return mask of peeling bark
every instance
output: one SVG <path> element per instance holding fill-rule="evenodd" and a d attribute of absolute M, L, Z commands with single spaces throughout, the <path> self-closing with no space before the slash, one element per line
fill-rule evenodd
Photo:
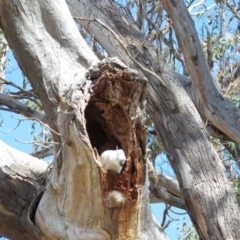
<path fill-rule="evenodd" d="M 146 132 L 144 124 L 144 105 L 146 81 L 115 59 L 106 59 L 87 72 L 87 78 L 85 83 L 76 83 L 66 98 L 59 103 L 59 112 L 57 118 L 57 124 L 63 145 L 59 155 L 64 161 L 59 172 L 56 162 L 48 185 L 37 211 L 37 225 L 45 232 L 45 239 L 53 239 L 61 236 L 66 239 L 145 239 L 146 229 L 140 226 L 147 224 L 144 219 L 151 219 L 151 214 L 148 207 L 141 207 L 148 202 L 146 171 L 146 164 L 143 157 L 145 153 L 145 140 Z M 109 171 L 105 172 L 101 166 L 99 156 L 106 149 L 116 149 L 116 145 L 124 151 L 127 157 L 127 163 L 121 174 L 115 174 Z M 147 233 L 151 239 L 161 237 L 150 220 Z M 69 102 L 78 107 L 75 111 L 69 106 Z M 57 208 L 51 208 L 50 212 L 47 206 L 49 202 Z M 52 221 L 58 222 L 53 227 L 47 228 Z M 72 215 L 77 210 L 81 215 Z M 83 122 L 83 117 L 85 118 L 86 126 Z M 75 225 L 69 225 L 71 221 Z M 88 228 L 87 232 L 82 229 Z"/>
<path fill-rule="evenodd" d="M 28 216 L 22 212 L 18 213 L 34 231 L 25 232 L 31 235 L 36 233 L 44 239 L 165 239 L 165 235 L 152 218 L 149 208 L 145 151 L 144 103 L 146 82 L 142 76 L 126 67 L 115 59 L 109 59 L 99 62 L 80 36 L 67 8 L 64 1 L 37 2 L 25 1 L 8 1 L 0 0 L 1 24 L 8 40 L 23 70 L 28 77 L 41 101 L 56 142 L 58 142 L 54 150 L 55 161 L 43 196 L 31 221 L 27 222 Z M 179 112 L 175 111 L 171 96 L 151 74 L 145 74 L 149 81 L 148 109 L 166 149 L 170 154 L 170 160 L 179 181 L 187 210 L 202 239 L 236 239 L 239 234 L 239 209 L 218 157 L 207 134 L 205 126 L 193 104 L 168 67 L 155 50 L 143 37 L 136 27 L 123 14 L 119 14 L 112 1 L 90 1 L 92 14 L 102 15 L 107 22 L 124 39 L 128 49 L 141 64 L 159 74 L 173 92 L 179 104 Z M 117 146 L 123 149 L 127 157 L 127 162 L 121 174 L 103 171 L 99 159 L 99 154 L 107 149 L 116 149 Z M 111 39 L 107 43 L 112 50 L 118 53 L 118 44 L 112 46 Z M 87 14 L 88 4 L 79 9 Z M 72 0 L 73 4 L 81 4 Z M 32 197 L 30 203 L 35 202 Z M 125 52 L 121 51 L 123 58 Z"/>
<path fill-rule="evenodd" d="M 54 149 L 54 161 L 51 173 L 47 181 L 46 188 L 33 215 L 33 223 L 41 234 L 41 239 L 129 239 L 166 239 L 162 229 L 153 221 L 149 206 L 146 161 L 144 157 L 146 144 L 146 129 L 144 125 L 145 115 L 145 98 L 147 80 L 114 58 L 99 62 L 88 47 L 79 34 L 64 1 L 37 2 L 25 1 L 2 1 L 0 3 L 0 13 L 3 30 L 22 68 L 32 85 L 35 92 L 41 101 L 54 137 L 57 143 Z M 105 149 L 116 149 L 116 147 L 123 149 L 127 157 L 127 162 L 121 174 L 114 174 L 110 171 L 105 172 L 100 163 L 99 156 Z"/>
<path fill-rule="evenodd" d="M 222 168 L 221 163 L 213 146 L 200 116 L 189 98 L 177 82 L 175 77 L 171 71 L 154 49 L 144 38 L 132 21 L 123 13 L 117 14 L 120 10 L 116 7 L 112 1 L 103 0 L 101 1 L 80 1 L 68 0 L 69 5 L 71 10 L 75 16 L 81 14 L 85 17 L 94 17 L 99 18 L 106 24 L 112 28 L 121 38 L 125 40 L 125 45 L 132 54 L 142 64 L 161 76 L 161 78 L 168 81 L 168 85 L 172 89 L 179 104 L 179 113 L 172 111 L 170 96 L 164 92 L 157 80 L 148 75 L 144 75 L 149 79 L 148 96 L 148 112 L 152 118 L 159 135 L 163 142 L 166 150 L 170 155 L 170 159 L 180 185 L 188 212 L 202 239 L 236 239 L 239 234 L 240 213 L 235 197 Z M 128 62 L 123 53 L 117 50 L 119 46 L 112 36 L 103 31 L 102 35 L 95 34 L 99 31 L 99 27 L 91 23 L 85 26 L 89 28 L 88 29 L 104 47 L 108 51 L 120 56 Z M 233 139 L 238 140 L 237 132 L 232 131 L 234 127 L 230 126 L 227 134 Z M 230 107 L 231 114 L 237 116 L 236 108 Z M 78 11 L 77 5 L 85 9 L 84 13 Z M 237 118 L 232 118 L 233 124 L 237 128 Z M 215 124 L 221 131 L 223 126 L 220 126 L 217 122 Z M 91 13 L 87 10 L 91 4 Z M 217 119 L 213 118 L 211 124 Z M 71 8 L 75 3 L 75 9 Z M 217 111 L 222 111 L 219 107 Z M 227 213 L 224 209 L 228 209 Z"/>
<path fill-rule="evenodd" d="M 168 72 L 168 66 L 150 43 L 146 40 L 144 36 L 138 28 L 127 15 L 112 2 L 107 0 L 96 1 L 88 0 L 83 0 L 79 1 L 73 0 L 67 0 L 68 5 L 73 15 L 74 16 L 86 18 L 98 18 L 108 26 L 114 29 L 125 42 L 125 46 L 129 46 L 129 50 L 132 54 L 137 56 L 137 60 L 147 68 L 152 70 L 162 78 L 168 80 L 168 76 L 165 72 L 165 68 Z M 237 134 L 238 130 L 236 132 L 233 126 L 238 126 L 239 112 L 235 106 L 234 106 L 218 92 L 218 93 L 212 95 L 212 90 L 216 89 L 214 85 L 209 84 L 208 104 L 215 110 L 210 113 L 209 111 L 203 111 L 202 107 L 198 109 L 203 119 L 207 120 L 221 132 L 225 134 L 234 141 L 239 142 Z M 97 40 L 111 56 L 117 56 L 124 61 L 127 65 L 137 69 L 116 40 L 108 31 L 100 29 L 102 27 L 93 22 L 82 21 L 81 23 Z M 193 89 L 191 86 L 191 81 L 185 77 L 177 73 L 175 73 L 176 80 L 183 84 L 185 89 L 196 106 L 200 106 L 201 102 L 201 98 L 193 93 L 195 87 L 196 89 L 201 85 L 195 84 Z M 233 123 L 224 125 L 222 121 L 232 121 Z M 150 77 L 146 75 L 151 85 L 152 82 Z M 121 12 L 121 14 L 113 14 L 117 12 Z M 234 118 L 229 119 L 230 114 Z M 218 103 L 222 105 L 218 108 Z M 214 82 L 211 76 L 210 80 Z M 204 69 L 204 72 L 209 70 Z M 181 34 L 179 38 L 182 39 Z M 149 100 L 148 105 L 151 104 Z M 149 94 L 149 95 L 151 99 L 151 94 Z M 222 98 L 218 100 L 219 97 Z"/>

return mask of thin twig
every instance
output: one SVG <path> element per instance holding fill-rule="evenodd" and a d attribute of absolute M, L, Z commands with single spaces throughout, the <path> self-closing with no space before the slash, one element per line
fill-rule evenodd
<path fill-rule="evenodd" d="M 48 149 L 42 149 L 31 153 L 32 156 L 39 158 L 43 158 L 53 155 L 53 148 L 52 146 Z"/>
<path fill-rule="evenodd" d="M 6 95 L 8 95 L 16 99 L 17 98 L 18 99 L 22 99 L 20 100 L 25 99 L 27 99 L 33 102 L 38 105 L 42 110 L 43 108 L 41 104 L 37 102 L 37 100 L 27 96 L 20 96 L 16 93 L 9 93 Z"/>
<path fill-rule="evenodd" d="M 51 147 L 41 144 L 43 143 L 47 143 L 43 141 L 39 142 L 41 141 L 33 141 L 27 142 L 19 140 L 15 138 L 16 141 L 23 144 L 27 144 L 36 145 L 47 149 L 51 149 Z M 60 144 L 62 143 L 54 142 L 50 142 L 47 144 L 57 144 L 55 145 Z"/>
<path fill-rule="evenodd" d="M 35 96 L 35 94 L 28 91 L 12 82 L 5 79 L 1 77 L 0 76 L 0 81 L 1 81 L 5 84 L 11 85 L 16 88 L 22 91 L 23 92 L 27 93 L 27 94 L 32 96 L 36 98 L 38 98 L 36 94 Z"/>
<path fill-rule="evenodd" d="M 184 215 L 189 214 L 187 212 L 181 213 L 176 212 L 171 209 L 168 210 L 177 215 Z"/>
<path fill-rule="evenodd" d="M 232 6 L 228 1 L 224 1 L 228 8 L 233 12 L 237 19 L 238 18 L 240 21 L 240 14 L 239 14 L 237 9 Z"/>
<path fill-rule="evenodd" d="M 46 124 L 44 123 L 40 120 L 33 117 L 31 118 L 33 119 L 41 123 L 41 124 L 52 132 L 61 137 L 62 135 L 57 132 L 51 128 Z"/>
<path fill-rule="evenodd" d="M 175 219 L 170 219 L 172 220 L 168 220 L 167 224 L 163 227 L 163 231 L 164 230 L 169 226 L 171 222 L 175 221 Z"/>
<path fill-rule="evenodd" d="M 17 125 L 13 128 L 7 131 L 5 131 L 1 129 L 0 130 L 2 132 L 6 134 L 7 134 L 15 130 L 20 124 L 22 120 L 19 120 Z"/>
<path fill-rule="evenodd" d="M 172 207 L 170 205 L 166 205 L 166 206 L 163 213 L 163 217 L 161 225 L 163 227 L 165 223 L 168 210 Z"/>

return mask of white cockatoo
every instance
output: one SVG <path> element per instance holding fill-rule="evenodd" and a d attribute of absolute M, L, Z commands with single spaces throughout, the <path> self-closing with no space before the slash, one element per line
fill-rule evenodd
<path fill-rule="evenodd" d="M 100 157 L 103 168 L 107 171 L 107 170 L 111 170 L 115 172 L 120 173 L 126 161 L 126 157 L 124 152 L 122 149 L 119 149 L 115 150 L 107 150 L 102 153 Z"/>

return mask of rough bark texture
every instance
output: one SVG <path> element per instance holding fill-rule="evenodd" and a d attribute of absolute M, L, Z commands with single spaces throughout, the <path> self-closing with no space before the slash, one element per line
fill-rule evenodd
<path fill-rule="evenodd" d="M 138 31 L 134 24 L 128 19 L 126 15 L 116 13 L 122 12 L 110 1 L 83 1 L 81 7 L 86 7 L 84 13 L 84 17 L 94 17 L 99 18 L 117 32 L 121 36 L 129 50 L 136 58 L 139 62 L 161 76 L 163 79 L 167 80 L 169 85 L 176 94 L 180 109 L 179 113 L 175 112 L 171 104 L 171 97 L 161 87 L 157 80 L 146 74 L 149 81 L 148 110 L 161 137 L 165 146 L 166 151 L 171 154 L 170 159 L 180 184 L 187 209 L 193 222 L 197 227 L 198 233 L 202 239 L 237 239 L 239 234 L 240 212 L 235 197 L 222 168 L 221 163 L 213 146 L 203 123 L 195 107 L 177 82 L 173 74 L 166 64 L 158 57 L 156 52 Z M 104 44 L 103 39 L 109 38 L 109 41 L 104 45 L 109 51 L 114 50 L 114 54 L 119 54 L 124 57 L 117 51 L 119 44 L 111 38 L 113 37 L 105 32 L 105 38 L 102 35 L 97 39 L 97 26 L 90 22 L 88 28 L 101 44 Z M 75 1 L 75 9 L 71 8 L 75 15 L 77 14 L 77 4 L 81 4 L 77 1 L 71 0 L 70 8 Z M 91 12 L 86 11 L 91 5 Z"/>
<path fill-rule="evenodd" d="M 163 3 L 171 19 L 182 50 L 184 55 L 185 61 L 194 86 L 194 90 L 196 98 L 197 107 L 201 115 L 205 117 L 205 120 L 210 122 L 219 129 L 236 142 L 240 144 L 240 131 L 239 127 L 240 123 L 240 113 L 239 109 L 222 95 L 218 88 L 218 84 L 211 74 L 208 67 L 204 54 L 202 50 L 200 41 L 192 19 L 187 9 L 183 0 L 175 1 L 162 0 Z"/>
<path fill-rule="evenodd" d="M 145 152 L 145 127 L 143 123 L 144 117 L 144 98 L 146 86 L 146 80 L 142 79 L 135 73 L 128 70 L 126 66 L 120 65 L 115 59 L 107 59 L 88 71 L 86 82 L 81 84 L 77 82 L 66 98 L 61 101 L 57 118 L 58 130 L 64 144 L 59 155 L 63 160 L 60 173 L 55 165 L 53 169 L 49 184 L 40 203 L 37 214 L 37 223 L 43 231 L 46 239 L 54 239 L 53 236 L 63 239 L 144 239 L 147 234 L 150 239 L 159 238 L 160 234 L 156 232 L 154 225 L 151 226 L 151 216 L 148 206 L 148 197 L 146 193 L 146 166 L 143 156 Z M 107 149 L 116 149 L 116 145 L 125 151 L 128 159 L 126 166 L 121 174 L 115 174 L 111 172 L 105 173 L 100 166 L 98 155 Z M 69 102 L 77 106 L 76 112 L 69 106 Z M 51 212 L 47 206 L 50 201 L 55 208 L 51 207 Z M 59 223 L 49 228 L 49 224 L 54 221 Z M 86 129 L 83 123 L 83 115 L 85 111 Z M 148 225 L 148 229 L 153 229 L 150 234 L 143 226 Z M 73 215 L 74 211 L 78 211 L 80 215 Z M 147 217 L 148 223 L 144 220 L 143 216 Z M 82 229 L 89 228 L 87 232 Z M 68 223 L 73 221 L 74 225 Z"/>
<path fill-rule="evenodd" d="M 143 34 L 122 9 L 117 7 L 113 2 L 106 0 L 99 1 L 87 0 L 75 1 L 77 0 L 67 0 L 68 5 L 74 17 L 75 16 L 82 17 L 86 19 L 95 17 L 117 32 L 121 36 L 125 43 L 125 46 L 129 46 L 129 50 L 141 64 L 157 73 L 162 79 L 165 79 L 164 68 L 169 69 L 167 65 L 152 45 L 148 42 Z M 209 74 L 207 68 L 199 69 L 203 66 L 208 66 L 204 63 L 204 59 L 200 58 L 201 62 L 198 72 L 201 70 L 201 75 L 204 75 L 205 79 L 201 84 L 196 83 L 193 88 L 189 79 L 177 73 L 174 74 L 177 80 L 182 84 L 199 111 L 202 117 L 206 122 L 211 120 L 210 129 L 213 125 L 219 131 L 211 131 L 214 137 L 226 139 L 225 134 L 231 139 L 239 143 L 238 128 L 239 110 L 219 93 L 216 88 L 216 84 L 213 83 L 214 79 Z M 119 43 L 110 32 L 102 28 L 102 26 L 92 21 L 81 21 L 81 23 L 97 40 L 111 56 L 117 56 L 125 62 L 129 66 L 136 68 L 127 55 Z M 208 106 L 205 108 L 205 103 L 201 101 L 202 97 L 198 94 L 194 94 L 200 86 L 204 86 L 209 93 L 204 95 L 208 98 Z M 185 42 L 192 41 L 191 34 L 188 34 Z M 200 75 L 196 76 L 196 70 L 194 74 L 196 81 L 201 81 Z M 179 39 L 182 41 L 183 37 L 180 29 Z M 186 51 L 190 51 L 187 43 L 186 46 Z M 183 21 L 176 19 L 178 23 Z M 151 78 L 147 76 L 150 81 L 151 84 Z M 208 112 L 211 108 L 213 111 Z M 227 116 L 232 116 L 231 119 Z"/>
<path fill-rule="evenodd" d="M 6 1 L 0 0 L 0 7 L 1 25 L 8 41 L 20 65 L 40 99 L 47 117 L 47 121 L 57 143 L 54 149 L 55 161 L 44 192 L 33 215 L 31 223 L 37 226 L 42 239 L 130 239 L 165 239 L 165 235 L 152 218 L 149 206 L 146 164 L 144 157 L 146 144 L 146 130 L 144 124 L 145 115 L 144 108 L 147 81 L 136 72 L 129 69 L 115 59 L 107 59 L 100 63 L 79 34 L 64 1 L 36 2 L 28 1 Z M 99 155 L 106 149 L 116 149 L 116 147 L 123 149 L 127 157 L 127 162 L 121 174 L 114 174 L 103 170 L 99 161 Z M 19 217 L 27 218 L 22 213 Z M 15 229 L 18 234 L 22 229 Z"/>
<path fill-rule="evenodd" d="M 52 172 L 45 191 L 39 203 L 36 216 L 27 221 L 27 214 L 23 211 L 18 213 L 27 223 L 26 228 L 14 229 L 16 234 L 9 238 L 15 239 L 23 229 L 30 236 L 42 234 L 43 239 L 165 239 L 161 229 L 154 223 L 149 209 L 148 202 L 145 154 L 144 99 L 146 83 L 145 79 L 112 58 L 98 63 L 98 60 L 82 39 L 67 9 L 64 1 L 35 2 L 29 1 L 8 1 L 0 0 L 0 11 L 1 23 L 7 39 L 21 66 L 42 102 L 48 123 L 52 130 L 55 142 L 55 159 Z M 152 74 L 144 72 L 149 81 L 148 109 L 166 149 L 180 184 L 186 207 L 202 239 L 237 239 L 239 235 L 239 209 L 218 157 L 207 134 L 205 126 L 192 102 L 171 71 L 159 55 L 134 24 L 114 5 L 113 1 L 71 1 L 72 11 L 78 10 L 85 13 L 85 18 L 90 16 L 99 17 L 122 37 L 130 53 L 145 67 L 152 70 L 163 79 L 171 90 L 171 95 Z M 117 146 L 123 149 L 128 159 L 121 175 L 114 175 L 110 172 L 104 172 L 99 161 L 99 154 L 106 149 L 115 149 Z M 121 46 L 114 40 L 112 35 L 91 23 L 89 28 L 108 51 L 119 55 L 129 64 L 129 59 L 124 50 L 119 52 Z M 28 186 L 26 196 L 32 196 L 35 189 Z M 173 99 L 177 100 L 178 108 L 177 110 Z M 34 222 L 41 231 L 34 229 Z M 33 227 L 33 231 L 28 230 L 28 226 Z M 2 174 L 5 183 L 6 176 Z M 29 202 L 35 201 L 32 197 Z"/>

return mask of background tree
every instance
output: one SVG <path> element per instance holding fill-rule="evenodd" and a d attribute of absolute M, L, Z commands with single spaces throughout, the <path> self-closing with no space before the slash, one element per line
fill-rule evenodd
<path fill-rule="evenodd" d="M 0 233 L 12 239 L 165 239 L 164 231 L 156 222 L 149 211 L 146 173 L 148 169 L 151 193 L 168 204 L 186 209 L 201 239 L 237 239 L 239 226 L 239 211 L 234 192 L 224 171 L 222 161 L 228 170 L 232 185 L 234 181 L 230 165 L 225 161 L 226 154 L 218 155 L 214 147 L 228 146 L 223 150 L 230 153 L 236 160 L 239 155 L 238 145 L 240 138 L 238 100 L 238 61 L 234 61 L 233 67 L 226 63 L 230 58 L 224 55 L 233 45 L 225 45 L 225 51 L 218 51 L 217 44 L 224 48 L 225 32 L 232 20 L 238 18 L 238 9 L 233 3 L 219 1 L 216 6 L 216 22 L 219 17 L 224 18 L 226 11 L 233 14 L 228 23 L 224 20 L 222 26 L 213 27 L 212 31 L 202 28 L 206 35 L 204 42 L 200 42 L 189 13 L 198 6 L 193 1 L 187 2 L 188 10 L 183 1 L 127 1 L 124 5 L 111 1 L 82 1 L 68 0 L 68 5 L 84 39 L 80 36 L 64 1 L 52 1 L 48 3 L 33 3 L 13 1 L 0 1 L 1 25 L 10 46 L 33 89 L 29 91 L 23 88 L 14 96 L 7 94 L 0 94 L 0 101 L 4 108 L 41 122 L 52 133 L 47 142 L 53 146 L 54 161 L 51 167 L 45 162 L 18 152 L 1 143 L 3 151 L 1 158 L 1 198 Z M 157 172 L 146 157 L 146 137 L 144 105 L 147 79 L 148 81 L 147 112 L 155 126 L 151 133 L 158 135 L 158 149 L 166 153 L 176 175 L 178 182 Z M 101 167 L 99 156 L 105 149 L 115 149 L 122 148 L 127 156 L 127 162 L 121 174 L 106 173 Z M 176 63 L 181 65 L 183 75 L 173 72 L 163 59 L 165 55 L 171 66 L 177 71 Z M 225 64 L 230 67 L 226 71 L 214 69 L 214 59 L 220 59 L 218 65 Z M 49 155 L 51 151 L 41 151 L 33 154 L 37 157 Z M 115 58 L 108 58 L 98 61 L 106 54 L 119 57 L 126 65 Z M 203 9 L 202 14 L 207 13 L 210 8 L 204 6 L 205 1 L 199 1 Z M 27 99 L 35 103 L 31 106 L 29 101 L 24 104 L 16 99 Z M 218 80 L 225 86 L 224 94 L 219 87 Z M 214 79 L 210 73 L 210 69 L 218 73 Z M 227 100 L 224 96 L 232 98 L 236 105 Z M 232 147 L 225 144 L 230 139 L 233 143 Z M 92 50 L 87 46 L 86 42 L 92 44 Z M 132 15 L 136 8 L 136 18 Z M 135 68 L 136 72 L 127 67 Z M 213 33 L 217 29 L 219 33 Z"/>

